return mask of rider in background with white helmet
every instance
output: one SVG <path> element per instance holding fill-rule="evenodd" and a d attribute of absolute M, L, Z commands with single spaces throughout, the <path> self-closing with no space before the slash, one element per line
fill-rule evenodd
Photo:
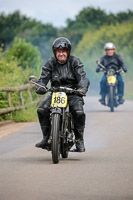
<path fill-rule="evenodd" d="M 104 47 L 106 55 L 105 53 L 105 55 L 101 57 L 100 62 L 103 66 L 104 65 L 107 69 L 111 67 L 112 68 L 117 71 L 118 70 L 122 68 L 124 72 L 127 72 L 127 68 L 122 58 L 119 54 L 116 53 L 116 49 L 114 44 L 111 42 L 107 42 Z M 124 97 L 124 83 L 122 77 L 120 73 L 118 73 L 117 76 L 118 85 L 118 89 L 117 94 L 119 98 L 118 100 L 119 104 L 123 104 L 124 102 L 123 95 Z M 99 100 L 104 106 L 105 104 L 105 97 L 107 93 L 107 79 L 106 74 L 104 74 L 101 81 L 100 82 L 100 91 L 101 99 Z M 101 67 L 98 65 L 96 69 L 96 72 L 99 72 Z"/>

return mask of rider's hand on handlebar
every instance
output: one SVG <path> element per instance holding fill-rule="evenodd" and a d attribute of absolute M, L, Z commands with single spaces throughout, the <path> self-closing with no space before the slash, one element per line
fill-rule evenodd
<path fill-rule="evenodd" d="M 87 89 L 85 88 L 79 88 L 77 91 L 78 94 L 82 96 L 85 96 L 87 91 Z"/>
<path fill-rule="evenodd" d="M 97 68 L 96 71 L 97 73 L 100 72 L 100 68 Z"/>
<path fill-rule="evenodd" d="M 43 95 L 44 94 L 47 92 L 47 89 L 39 86 L 36 86 L 36 93 L 39 94 Z"/>
<path fill-rule="evenodd" d="M 127 70 L 127 69 L 123 69 L 123 70 L 126 74 Z"/>

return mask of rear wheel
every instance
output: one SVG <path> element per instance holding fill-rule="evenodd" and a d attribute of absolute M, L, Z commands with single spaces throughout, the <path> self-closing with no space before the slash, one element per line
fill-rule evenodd
<path fill-rule="evenodd" d="M 68 151 L 65 149 L 63 149 L 61 154 L 62 156 L 62 158 L 68 158 Z"/>
<path fill-rule="evenodd" d="M 62 146 L 65 148 L 62 148 L 62 152 L 61 155 L 62 153 L 62 158 L 68 158 L 69 152 L 72 147 L 74 144 L 73 137 L 74 139 L 73 131 L 74 127 L 72 115 L 69 113 L 69 115 L 66 119 L 67 127 L 66 125 L 65 140 L 65 144 Z"/>
<path fill-rule="evenodd" d="M 60 114 L 55 114 L 57 113 L 53 114 L 52 115 L 52 131 L 51 129 L 52 133 L 52 145 L 51 143 L 52 147 L 52 158 L 54 164 L 59 163 L 60 151 L 60 136 L 59 138 L 60 132 Z"/>
<path fill-rule="evenodd" d="M 115 87 L 111 86 L 109 88 L 109 97 L 110 107 L 110 111 L 113 112 L 114 112 L 114 88 Z"/>
<path fill-rule="evenodd" d="M 67 136 L 68 122 L 68 117 L 66 117 L 65 123 L 64 127 L 66 127 L 64 129 L 63 138 L 61 138 L 61 152 L 62 158 L 68 158 L 68 154 L 67 145 Z"/>

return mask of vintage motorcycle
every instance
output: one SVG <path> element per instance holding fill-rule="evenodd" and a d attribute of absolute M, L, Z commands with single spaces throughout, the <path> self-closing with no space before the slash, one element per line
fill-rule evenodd
<path fill-rule="evenodd" d="M 54 164 L 59 163 L 60 156 L 61 154 L 62 158 L 67 158 L 70 151 L 73 152 L 77 150 L 71 150 L 72 146 L 75 144 L 74 127 L 73 118 L 69 109 L 69 105 L 67 99 L 67 94 L 77 94 L 76 90 L 74 89 L 63 87 L 61 87 L 59 82 L 56 80 L 51 83 L 52 87 L 49 89 L 47 89 L 47 92 L 52 92 L 52 96 L 50 113 L 51 127 L 51 132 L 50 137 L 48 141 L 48 146 L 45 148 L 49 151 L 51 151 L 52 155 L 52 160 Z M 30 76 L 29 79 L 31 83 L 38 85 L 41 87 L 44 87 L 35 82 L 37 82 L 37 81 L 35 76 Z"/>
<path fill-rule="evenodd" d="M 105 102 L 106 102 L 105 106 L 108 105 L 106 106 L 110 107 L 110 111 L 113 112 L 114 112 L 114 107 L 117 107 L 119 104 L 117 98 L 117 83 L 118 85 L 117 80 L 117 73 L 123 72 L 122 71 L 122 69 L 115 71 L 117 70 L 115 70 L 111 67 L 108 69 L 106 69 L 104 65 L 103 65 L 98 61 L 95 62 L 100 66 L 102 71 L 107 74 L 107 82 L 108 92 L 106 96 Z"/>

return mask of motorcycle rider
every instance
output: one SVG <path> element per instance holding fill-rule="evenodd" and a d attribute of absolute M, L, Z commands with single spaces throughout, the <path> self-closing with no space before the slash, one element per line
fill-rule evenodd
<path fill-rule="evenodd" d="M 119 54 L 116 53 L 116 49 L 114 44 L 111 42 L 107 42 L 104 47 L 106 55 L 102 56 L 100 60 L 100 63 L 106 67 L 106 69 L 113 68 L 115 71 L 120 69 L 122 68 L 124 72 L 127 72 L 127 68 L 122 58 Z M 118 83 L 117 88 L 118 101 L 119 104 L 123 104 L 124 102 L 123 95 L 124 97 L 124 83 L 122 77 L 120 73 L 117 73 L 117 79 Z M 101 99 L 99 100 L 104 106 L 105 104 L 105 99 L 107 92 L 107 78 L 106 73 L 105 73 L 102 78 L 102 79 L 100 83 L 100 91 Z M 96 72 L 99 72 L 101 68 L 99 64 L 96 69 Z"/>
<path fill-rule="evenodd" d="M 85 119 L 85 114 L 83 108 L 83 97 L 86 93 L 88 89 L 89 85 L 89 81 L 86 77 L 86 74 L 83 68 L 83 65 L 79 58 L 76 57 L 72 55 L 70 55 L 71 49 L 71 44 L 69 40 L 64 37 L 60 37 L 54 40 L 52 47 L 54 55 L 54 57 L 51 57 L 42 68 L 42 72 L 40 77 L 37 83 L 41 85 L 46 87 L 46 86 L 49 81 L 52 82 L 53 80 L 58 78 L 60 82 L 61 86 L 72 88 L 76 88 L 79 92 L 81 96 L 73 95 L 69 95 L 68 93 L 68 100 L 70 108 L 70 110 L 73 116 L 74 120 L 74 130 L 76 142 L 76 148 L 78 152 L 83 152 L 85 151 L 83 135 L 84 135 Z M 48 95 L 43 101 L 40 105 L 37 111 L 40 124 L 43 135 L 43 137 L 42 141 L 36 144 L 36 147 L 40 148 L 44 148 L 48 145 L 48 141 L 50 134 L 50 107 L 52 95 Z M 36 86 L 36 93 L 39 94 L 44 94 L 46 93 L 46 89 L 39 86 Z"/>

